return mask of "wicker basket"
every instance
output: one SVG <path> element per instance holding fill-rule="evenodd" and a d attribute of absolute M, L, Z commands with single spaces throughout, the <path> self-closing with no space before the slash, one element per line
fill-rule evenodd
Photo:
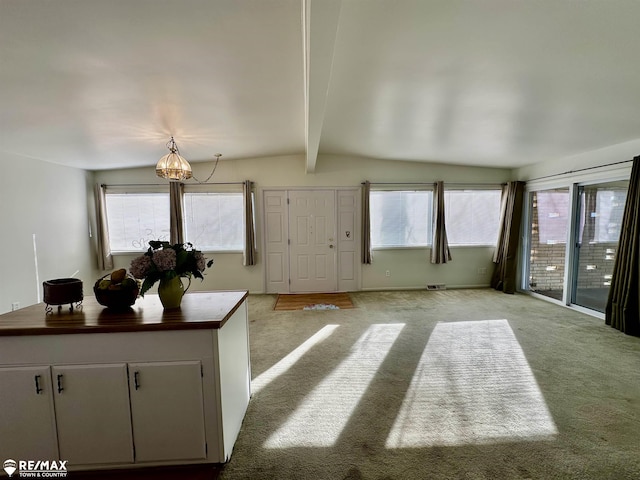
<path fill-rule="evenodd" d="M 106 290 L 97 288 L 102 280 L 109 279 L 109 274 L 100 279 L 95 283 L 93 288 L 96 299 L 100 304 L 114 310 L 125 310 L 131 307 L 135 303 L 139 293 L 139 284 L 131 275 L 127 275 L 127 277 L 133 279 L 135 287 L 133 288 L 109 289 Z"/>

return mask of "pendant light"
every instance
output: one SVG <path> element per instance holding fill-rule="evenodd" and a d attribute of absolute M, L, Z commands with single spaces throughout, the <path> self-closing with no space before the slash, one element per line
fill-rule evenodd
<path fill-rule="evenodd" d="M 170 152 L 162 157 L 158 162 L 156 166 L 156 173 L 159 177 L 176 181 L 186 180 L 192 177 L 192 169 L 188 161 L 181 156 L 177 146 L 172 135 L 172 137 L 166 145 Z"/>

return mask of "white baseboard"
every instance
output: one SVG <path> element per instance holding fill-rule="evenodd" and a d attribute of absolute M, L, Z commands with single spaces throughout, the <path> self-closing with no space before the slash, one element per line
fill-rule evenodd
<path fill-rule="evenodd" d="M 421 286 L 411 286 L 389 287 L 366 287 L 361 289 L 360 291 L 390 291 L 413 290 L 423 290 L 427 291 L 427 285 Z M 461 289 L 479 289 L 490 288 L 490 284 L 472 285 L 452 285 L 446 284 L 446 290 Z M 442 290 L 432 290 L 435 291 L 444 291 Z"/>

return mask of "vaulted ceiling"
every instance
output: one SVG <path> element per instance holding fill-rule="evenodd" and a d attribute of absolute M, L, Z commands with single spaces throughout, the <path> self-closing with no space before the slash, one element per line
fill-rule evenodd
<path fill-rule="evenodd" d="M 375 158 L 510 167 L 554 159 L 640 138 L 640 29 L 640 1 L 634 0 L 197 0 L 4 0 L 0 1 L 0 163 L 7 153 L 92 170 L 154 165 L 173 134 L 183 156 L 194 162 L 211 160 L 218 151 L 226 159 L 305 154 L 308 172 L 314 172 L 320 154 L 344 154 Z"/>

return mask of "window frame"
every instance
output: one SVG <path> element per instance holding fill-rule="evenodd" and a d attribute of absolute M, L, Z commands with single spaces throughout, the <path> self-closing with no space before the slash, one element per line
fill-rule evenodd
<path fill-rule="evenodd" d="M 421 192 L 430 193 L 430 209 L 426 212 L 428 229 L 427 234 L 427 243 L 419 245 L 375 245 L 373 242 L 373 213 L 372 202 L 370 198 L 370 209 L 369 213 L 371 220 L 371 251 L 394 250 L 422 250 L 432 248 L 432 242 L 433 204 L 433 186 L 419 185 L 398 185 L 389 187 L 372 186 L 370 194 L 385 192 L 388 193 L 395 193 L 406 192 L 410 193 L 417 192 Z"/>
<path fill-rule="evenodd" d="M 207 193 L 243 195 L 243 187 L 241 183 L 218 184 L 210 183 L 204 183 L 202 184 L 183 184 L 181 200 L 182 206 L 182 218 L 180 219 L 185 233 L 187 228 L 186 223 L 185 195 L 192 193 Z M 113 185 L 105 184 L 105 200 L 106 204 L 108 195 L 134 195 L 157 194 L 166 195 L 167 204 L 170 205 L 170 194 L 168 185 L 150 184 Z M 237 249 L 214 249 L 202 248 L 194 244 L 197 248 L 205 253 L 211 253 L 222 254 L 231 253 L 235 254 L 244 252 L 244 244 L 247 232 L 245 227 L 244 208 L 240 212 L 240 217 L 242 232 L 242 242 Z M 148 244 L 139 250 L 120 250 L 111 248 L 110 253 L 115 256 L 136 255 L 145 252 L 148 248 Z M 255 222 L 255 192 L 251 191 L 251 198 L 254 208 L 254 224 Z M 108 228 L 110 226 L 109 219 L 109 210 L 107 205 L 105 213 Z M 109 237 L 110 243 L 112 246 L 112 229 L 109 228 Z M 167 223 L 167 229 L 170 229 L 170 216 Z M 189 238 L 185 238 L 185 242 L 189 242 Z M 157 240 L 156 237 L 151 240 Z M 169 237 L 165 240 L 169 241 Z"/>
<path fill-rule="evenodd" d="M 230 194 L 243 196 L 242 184 L 208 184 L 185 184 L 183 188 L 182 195 L 183 210 L 182 223 L 186 241 L 191 241 L 186 237 L 187 233 L 187 219 L 185 197 L 189 194 Z M 233 253 L 244 253 L 244 240 L 246 237 L 246 231 L 244 217 L 244 210 L 240 209 L 242 234 L 243 240 L 238 249 L 211 249 L 201 246 L 197 248 L 206 253 L 214 253 L 218 254 Z M 253 200 L 254 193 L 252 191 L 251 195 Z"/>
<path fill-rule="evenodd" d="M 161 185 L 107 185 L 105 187 L 105 199 L 106 209 L 105 214 L 108 227 L 110 247 L 112 244 L 112 233 L 111 224 L 109 220 L 108 195 L 140 195 L 157 194 L 166 195 L 166 202 L 170 211 L 170 196 L 168 187 Z M 145 247 L 144 245 L 138 250 L 120 250 L 111 248 L 111 255 L 134 255 L 142 253 L 148 249 L 148 243 Z M 170 217 L 168 217 L 167 229 L 170 230 Z M 157 241 L 157 238 L 152 239 Z"/>
<path fill-rule="evenodd" d="M 498 192 L 498 206 L 497 213 L 498 223 L 496 227 L 496 240 L 492 243 L 478 243 L 474 244 L 466 243 L 452 243 L 449 234 L 449 223 L 446 222 L 449 246 L 451 248 L 495 248 L 499 239 L 500 219 L 501 197 L 503 188 L 501 184 L 489 185 L 465 185 L 449 187 L 445 184 L 445 189 L 444 193 L 445 201 L 445 219 L 451 203 L 447 201 L 447 192 L 457 192 L 461 191 L 465 192 L 494 191 Z"/>

